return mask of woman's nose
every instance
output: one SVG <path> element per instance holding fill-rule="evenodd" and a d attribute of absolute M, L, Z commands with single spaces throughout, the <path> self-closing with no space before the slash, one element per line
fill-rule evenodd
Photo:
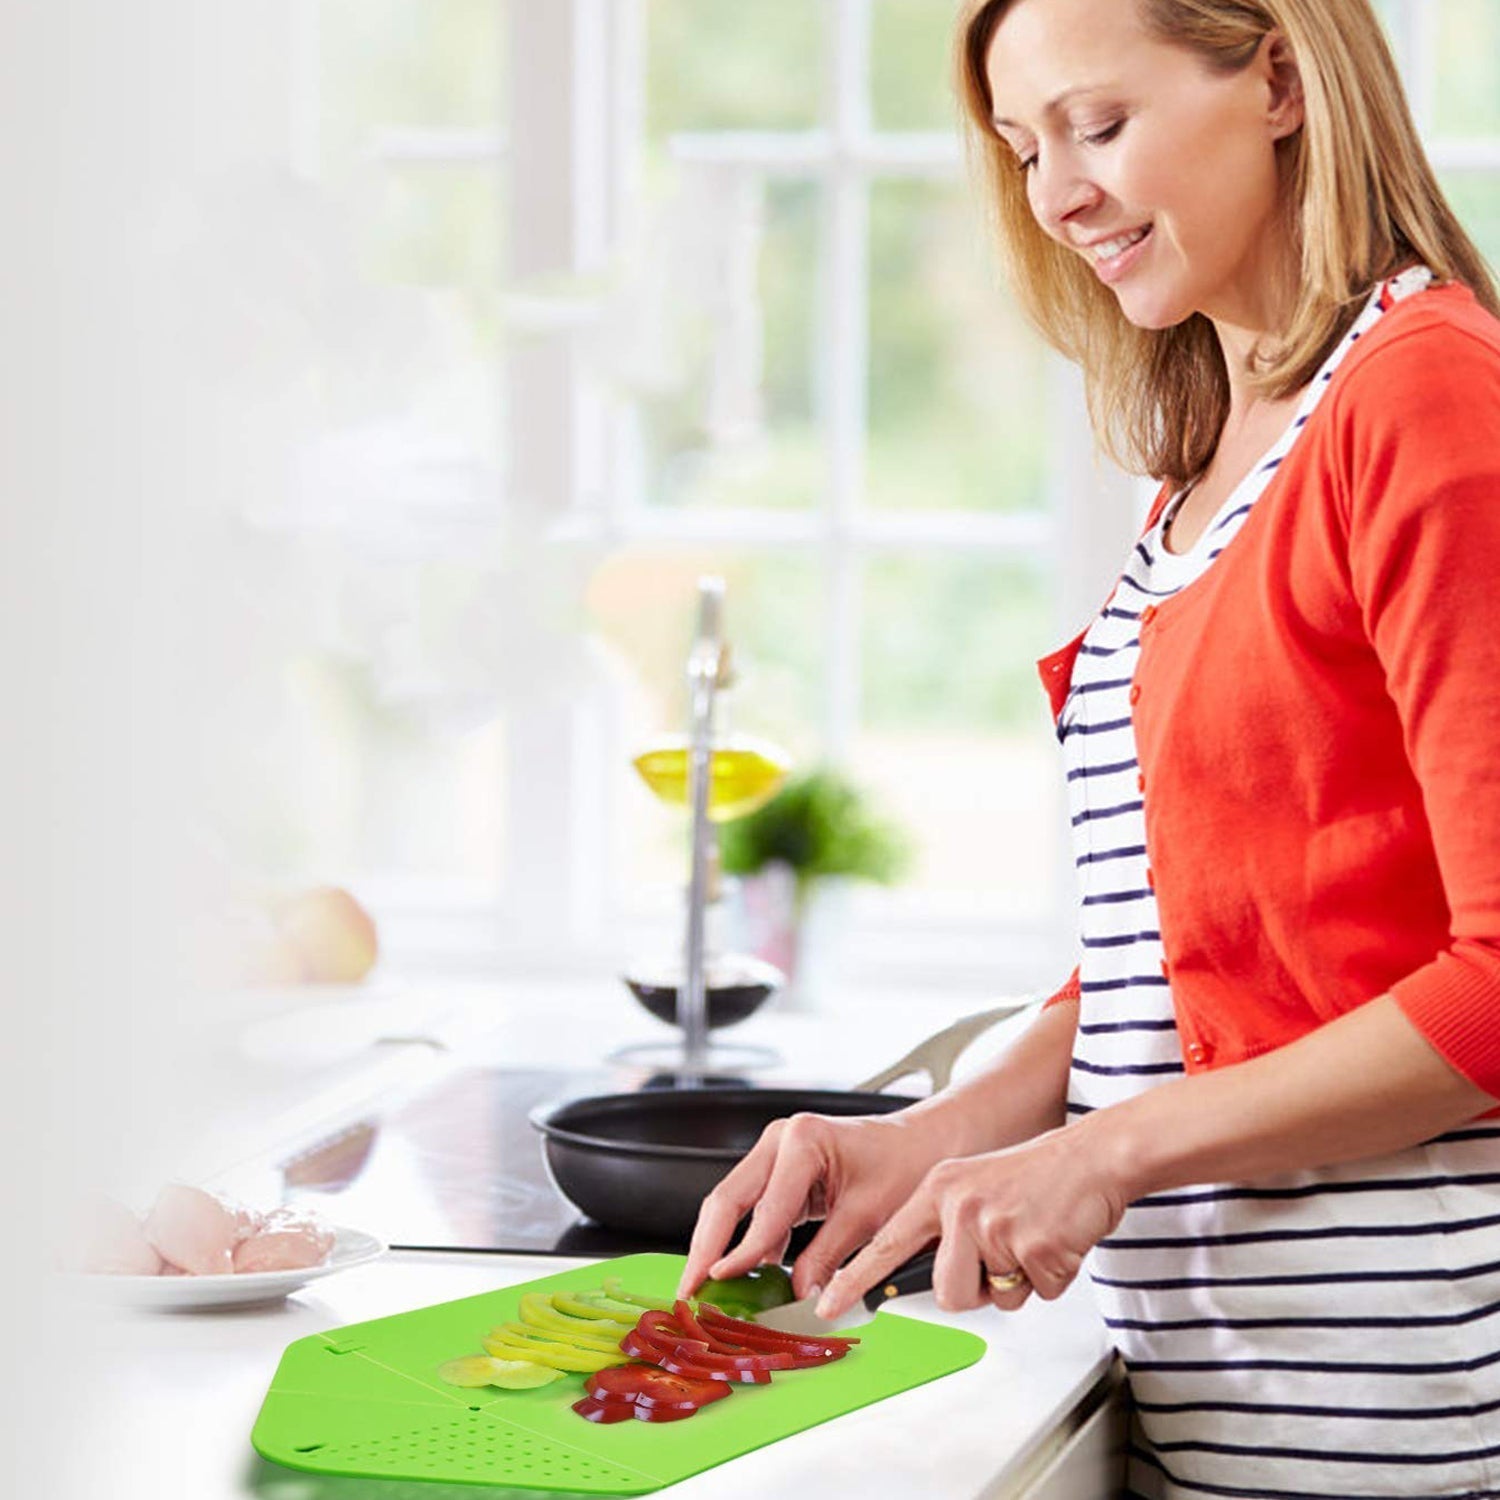
<path fill-rule="evenodd" d="M 1050 161 L 1039 159 L 1033 166 L 1029 181 L 1031 209 L 1043 228 L 1059 237 L 1064 237 L 1066 223 L 1080 212 L 1096 205 L 1103 196 L 1097 184 L 1078 170 L 1077 165 L 1068 154 L 1053 152 Z"/>

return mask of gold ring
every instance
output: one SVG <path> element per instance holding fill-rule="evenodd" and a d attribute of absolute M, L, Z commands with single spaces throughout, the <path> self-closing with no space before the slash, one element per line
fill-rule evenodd
<path fill-rule="evenodd" d="M 999 1294 L 1015 1291 L 1029 1282 L 1024 1270 L 1017 1268 L 1005 1273 L 992 1273 L 987 1275 L 987 1282 L 991 1289 Z"/>

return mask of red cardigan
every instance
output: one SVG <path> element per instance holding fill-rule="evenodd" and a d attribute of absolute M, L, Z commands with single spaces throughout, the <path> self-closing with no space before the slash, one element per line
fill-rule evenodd
<path fill-rule="evenodd" d="M 1307 426 L 1236 536 L 1205 576 L 1142 615 L 1135 721 L 1149 859 L 1185 1065 L 1191 1072 L 1267 1053 L 1386 991 L 1458 1072 L 1500 1097 L 1500 326 L 1463 287 L 1448 285 L 1398 302 L 1346 357 Z M 1082 636 L 1038 664 L 1055 713 L 1060 712 Z M 1077 971 L 1053 1000 L 1077 996 Z"/>

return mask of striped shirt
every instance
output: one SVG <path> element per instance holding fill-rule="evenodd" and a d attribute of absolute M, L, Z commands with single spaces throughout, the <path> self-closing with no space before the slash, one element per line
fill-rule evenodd
<path fill-rule="evenodd" d="M 1131 1493 L 1142 1497 L 1247 1496 L 1325 1500 L 1396 1496 L 1500 1496 L 1500 1122 L 1484 1122 L 1384 1158 L 1257 1182 L 1195 1186 L 1140 1199 L 1089 1259 L 1096 1297 L 1129 1370 L 1136 1411 L 1130 1470 Z M 1142 609 L 1193 584 L 1227 548 L 1299 435 L 1346 353 L 1394 301 L 1424 288 L 1431 274 L 1418 267 L 1380 288 L 1309 386 L 1291 423 L 1184 554 L 1167 552 L 1160 533 L 1176 501 L 1136 547 L 1106 606 L 1084 638 L 1060 721 L 1081 902 L 1080 1012 L 1067 1103 L 1072 1117 L 1118 1102 L 1183 1072 L 1145 834 L 1144 795 L 1133 742 L 1132 691 Z"/>

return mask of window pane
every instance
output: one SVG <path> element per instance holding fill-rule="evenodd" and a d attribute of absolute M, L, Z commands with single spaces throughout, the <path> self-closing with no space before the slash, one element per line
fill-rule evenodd
<path fill-rule="evenodd" d="M 386 126 L 494 128 L 500 118 L 505 60 L 504 0 L 321 0 L 319 46 L 322 74 L 322 127 L 326 169 L 365 151 L 371 131 Z"/>
<path fill-rule="evenodd" d="M 765 0 L 727 4 L 720 0 L 648 0 L 647 131 L 653 143 L 679 131 L 812 128 L 820 119 L 825 7 L 805 0 Z"/>
<path fill-rule="evenodd" d="M 662 289 L 661 315 L 669 332 L 656 390 L 645 390 L 639 409 L 645 461 L 645 495 L 650 503 L 678 506 L 809 507 L 821 491 L 825 462 L 814 421 L 818 313 L 815 299 L 822 196 L 812 183 L 762 179 L 747 172 L 699 169 L 685 175 L 675 218 L 696 232 L 680 231 L 675 243 L 682 262 Z"/>
<path fill-rule="evenodd" d="M 1434 90 L 1434 128 L 1437 134 L 1467 136 L 1500 134 L 1500 5 L 1494 0 L 1422 0 L 1424 10 L 1432 12 L 1429 24 L 1436 24 L 1436 74 L 1441 86 Z"/>
<path fill-rule="evenodd" d="M 622 904 L 639 906 L 642 893 L 678 889 L 685 878 L 684 815 L 655 801 L 629 765 L 633 755 L 659 738 L 687 733 L 685 668 L 696 610 L 698 578 L 718 572 L 726 581 L 725 627 L 740 677 L 728 702 L 732 730 L 773 740 L 799 762 L 810 763 L 822 740 L 821 705 L 826 696 L 821 640 L 824 586 L 820 566 L 805 558 L 642 548 L 621 551 L 596 570 L 586 591 L 590 620 L 616 664 L 616 717 L 620 727 L 619 764 L 615 773 L 619 807 L 617 895 Z"/>
<path fill-rule="evenodd" d="M 1500 174 L 1475 172 L 1452 172 L 1443 177 L 1444 190 L 1464 227 L 1488 260 L 1493 271 L 1500 275 Z"/>
<path fill-rule="evenodd" d="M 226 842 L 268 879 L 349 880 L 363 889 L 440 891 L 469 900 L 497 900 L 503 831 L 503 734 L 494 706 L 431 691 L 418 700 L 381 669 L 313 645 L 273 678 L 270 658 L 252 670 L 257 724 L 245 738 L 245 764 L 235 764 L 232 746 L 217 773 L 223 778 L 217 821 Z"/>
<path fill-rule="evenodd" d="M 928 0 L 873 0 L 871 15 L 871 85 L 873 121 L 877 129 L 899 131 L 954 129 L 957 116 L 951 85 L 949 57 L 954 19 L 951 7 Z"/>
<path fill-rule="evenodd" d="M 388 166 L 370 185 L 379 191 L 369 222 L 368 252 L 372 274 L 380 281 L 436 286 L 462 286 L 476 290 L 475 313 L 482 303 L 487 317 L 493 314 L 493 291 L 504 250 L 496 168 L 486 165 L 442 164 Z"/>
<path fill-rule="evenodd" d="M 1010 510 L 1040 507 L 1044 495 L 1046 363 L 1041 343 L 1022 321 L 999 281 L 994 254 L 980 242 L 979 218 L 965 184 L 884 180 L 873 187 L 871 205 L 870 334 L 868 502 L 876 508 Z"/>
<path fill-rule="evenodd" d="M 285 486 L 262 485 L 251 502 L 264 619 L 244 675 L 258 685 L 257 761 L 232 778 L 244 804 L 227 810 L 241 845 L 266 873 L 311 880 L 345 878 L 385 902 L 399 892 L 425 901 L 499 901 L 504 830 L 504 741 L 492 611 L 498 568 L 485 553 L 501 467 L 496 316 L 504 183 L 499 160 L 397 160 L 384 153 L 383 129 L 498 131 L 503 104 L 505 0 L 308 0 L 318 65 L 303 80 L 311 91 L 297 116 L 316 122 L 318 152 L 306 161 L 309 179 L 288 180 L 244 238 L 255 253 L 243 279 L 263 310 L 256 349 L 283 382 L 275 416 L 294 437 Z M 441 151 L 442 137 L 417 143 Z"/>
<path fill-rule="evenodd" d="M 863 723 L 854 754 L 854 771 L 913 833 L 918 857 L 905 889 L 923 896 L 955 896 L 1020 919 L 1045 920 L 1059 873 L 1056 828 L 1057 749 L 1033 663 L 1055 643 L 1051 590 L 1041 570 L 997 559 L 882 558 L 867 569 L 863 605 Z"/>

